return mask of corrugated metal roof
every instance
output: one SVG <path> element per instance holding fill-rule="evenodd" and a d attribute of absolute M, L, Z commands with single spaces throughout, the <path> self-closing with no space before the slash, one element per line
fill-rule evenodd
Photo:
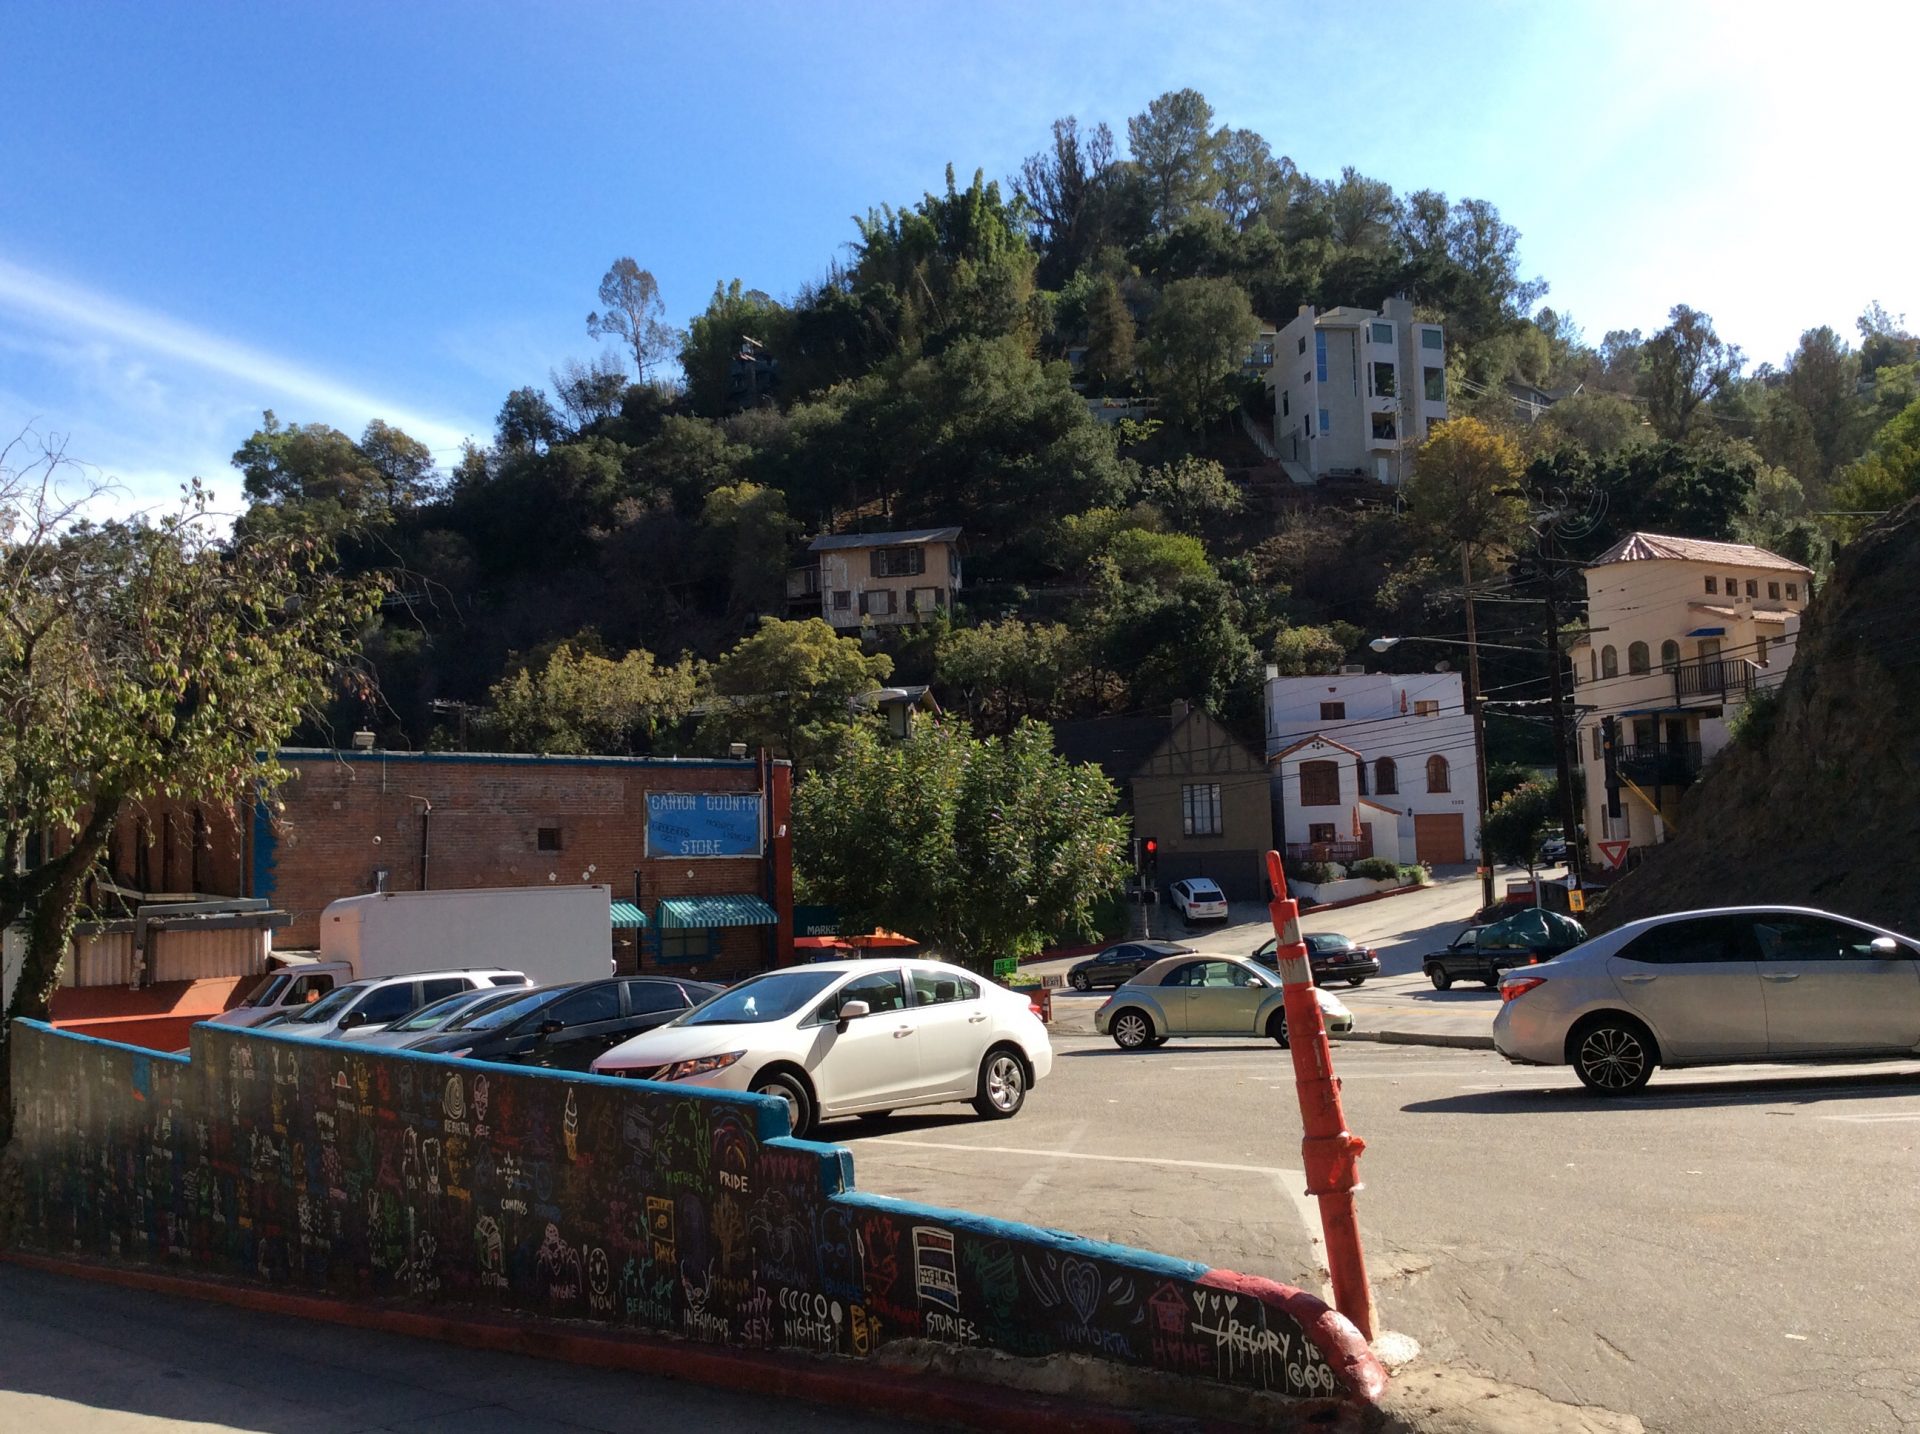
<path fill-rule="evenodd" d="M 810 543 L 808 550 L 813 552 L 886 546 L 895 546 L 939 542 L 951 542 L 958 539 L 962 530 L 957 526 L 875 533 L 834 535 L 818 537 Z"/>
<path fill-rule="evenodd" d="M 691 928 L 698 929 L 776 924 L 778 919 L 774 910 L 762 898 L 741 894 L 680 897 L 661 900 L 658 913 L 659 924 L 664 928 Z"/>
<path fill-rule="evenodd" d="M 649 924 L 643 911 L 637 905 L 628 902 L 614 901 L 611 905 L 611 925 L 615 928 L 643 928 Z"/>
<path fill-rule="evenodd" d="M 1591 568 L 1627 561 L 1672 560 L 1718 563 L 1742 567 L 1772 569 L 1811 574 L 1811 569 L 1754 545 L 1692 539 L 1634 531 L 1587 565 Z"/>

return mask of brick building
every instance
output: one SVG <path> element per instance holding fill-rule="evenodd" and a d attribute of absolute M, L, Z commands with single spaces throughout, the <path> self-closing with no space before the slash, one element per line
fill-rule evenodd
<path fill-rule="evenodd" d="M 122 824 L 109 859 L 114 872 L 139 888 L 267 898 L 292 917 L 274 943 L 282 950 L 316 946 L 320 911 L 335 898 L 372 891 L 595 883 L 610 884 L 616 904 L 614 950 L 622 969 L 662 969 L 730 979 L 793 960 L 789 764 L 757 759 L 636 758 L 288 749 L 279 758 L 296 774 L 278 793 L 284 809 L 275 817 L 256 804 L 249 820 L 214 811 L 174 811 Z"/>

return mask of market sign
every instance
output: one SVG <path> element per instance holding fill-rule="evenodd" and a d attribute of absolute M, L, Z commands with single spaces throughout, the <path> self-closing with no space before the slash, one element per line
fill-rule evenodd
<path fill-rule="evenodd" d="M 646 855 L 651 858 L 756 857 L 762 853 L 762 802 L 758 793 L 697 793 L 656 791 L 647 793 Z"/>
<path fill-rule="evenodd" d="M 794 910 L 794 936 L 809 938 L 838 936 L 840 932 L 840 917 L 836 907 L 825 905 L 795 905 Z"/>

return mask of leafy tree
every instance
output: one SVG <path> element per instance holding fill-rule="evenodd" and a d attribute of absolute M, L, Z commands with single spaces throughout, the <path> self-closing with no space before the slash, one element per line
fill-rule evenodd
<path fill-rule="evenodd" d="M 1290 158 L 1274 156 L 1266 140 L 1252 130 L 1222 130 L 1214 137 L 1215 207 L 1237 230 L 1248 230 L 1256 221 L 1281 214 L 1301 177 Z"/>
<path fill-rule="evenodd" d="M 783 600 L 788 555 L 799 528 L 789 516 L 781 491 L 748 482 L 717 487 L 708 495 L 701 519 L 703 547 L 708 565 L 727 574 L 727 613 L 734 619 L 771 610 Z"/>
<path fill-rule="evenodd" d="M 1413 475 L 1405 487 L 1406 505 L 1416 527 L 1433 549 L 1446 554 L 1462 548 L 1496 554 L 1511 551 L 1526 523 L 1528 510 L 1517 484 L 1522 470 L 1518 448 L 1508 435 L 1476 419 L 1463 418 L 1436 425 L 1416 453 Z"/>
<path fill-rule="evenodd" d="M 1153 225 L 1163 233 L 1194 208 L 1208 203 L 1215 188 L 1213 168 L 1216 141 L 1212 129 L 1213 109 L 1197 91 L 1188 88 L 1165 93 L 1153 100 L 1142 114 L 1130 118 L 1127 125 L 1131 155 L 1145 183 Z"/>
<path fill-rule="evenodd" d="M 635 374 L 644 381 L 650 370 L 668 358 L 674 351 L 677 334 L 665 321 L 665 309 L 655 277 L 628 256 L 616 260 L 601 280 L 598 293 L 601 308 L 588 314 L 586 324 L 589 336 L 611 338 L 625 347 L 632 356 Z"/>
<path fill-rule="evenodd" d="M 1536 779 L 1521 783 L 1493 803 L 1484 821 L 1483 838 L 1487 850 L 1496 861 L 1527 866 L 1537 861 L 1540 840 L 1559 820 L 1558 791 L 1552 783 Z"/>
<path fill-rule="evenodd" d="M 1082 132 L 1076 117 L 1070 116 L 1053 121 L 1051 147 L 1024 160 L 1014 190 L 1024 204 L 1032 233 L 1044 256 L 1039 268 L 1038 281 L 1055 288 L 1091 262 L 1108 241 L 1115 219 L 1113 199 L 1116 181 L 1114 136 L 1104 122 Z"/>
<path fill-rule="evenodd" d="M 1742 512 L 1733 525 L 1733 538 L 1816 568 L 1824 565 L 1826 540 L 1818 524 L 1808 516 L 1804 489 L 1791 473 L 1781 467 L 1763 466 L 1757 471 Z"/>
<path fill-rule="evenodd" d="M 938 682 L 963 696 L 969 717 L 980 731 L 1009 733 L 1024 719 L 1050 720 L 1065 714 L 1065 693 L 1078 661 L 1076 640 L 1064 624 L 1030 623 L 1011 619 L 952 629 L 940 639 L 937 652 Z"/>
<path fill-rule="evenodd" d="M 1609 454 L 1653 437 L 1641 410 L 1629 398 L 1602 390 L 1574 395 L 1558 402 L 1543 415 L 1538 426 L 1545 442 L 1562 441 L 1594 454 Z"/>
<path fill-rule="evenodd" d="M 350 676 L 356 634 L 376 610 L 376 584 L 338 576 L 325 543 L 307 531 L 279 531 L 222 541 L 197 483 L 177 510 L 155 520 L 89 525 L 60 494 L 62 458 L 56 453 L 16 462 L 24 448 L 0 457 L 0 590 L 6 593 L 0 645 L 0 928 L 28 917 L 27 950 L 6 1016 L 45 1019 L 83 894 L 119 818 L 131 806 L 154 799 L 227 804 L 255 790 L 270 794 L 287 775 L 274 755 L 296 726 Z M 10 1133 L 5 1022 L 0 1022 L 0 1142 Z M 62 837 L 29 862 L 29 838 L 48 833 Z"/>
<path fill-rule="evenodd" d="M 1257 657 L 1243 627 L 1243 614 L 1230 587 L 1211 573 L 1189 572 L 1151 584 L 1122 582 L 1111 576 L 1096 584 L 1100 595 L 1082 620 L 1100 645 L 1107 669 L 1125 675 L 1128 704 L 1135 708 L 1159 708 L 1178 698 L 1194 702 L 1230 720 L 1248 717 L 1254 702 Z"/>
<path fill-rule="evenodd" d="M 1185 279 L 1169 285 L 1149 323 L 1146 349 L 1149 375 L 1155 390 L 1178 421 L 1198 431 L 1229 410 L 1235 397 L 1234 381 L 1259 325 L 1242 287 L 1227 279 Z"/>
<path fill-rule="evenodd" d="M 401 431 L 378 420 L 370 421 L 359 442 L 325 424 L 283 425 L 269 409 L 261 425 L 234 454 L 232 460 L 243 476 L 243 491 L 256 508 L 248 518 L 254 525 L 273 520 L 311 525 L 318 534 L 334 539 L 347 531 L 385 524 L 397 513 L 433 497 L 436 477 L 430 450 Z"/>
<path fill-rule="evenodd" d="M 1832 498 L 1837 508 L 1862 513 L 1885 511 L 1900 505 L 1920 491 L 1920 400 L 1916 400 L 1876 433 L 1861 459 L 1845 468 Z M 1861 525 L 1849 524 L 1848 531 Z"/>
<path fill-rule="evenodd" d="M 685 719 L 692 709 L 703 675 L 700 665 L 684 655 L 676 664 L 663 665 L 645 650 L 633 650 L 616 661 L 573 642 L 562 642 L 553 649 L 543 665 L 524 664 L 492 685 L 484 726 L 512 752 L 626 754 L 654 750 L 655 738 Z"/>
<path fill-rule="evenodd" d="M 1866 436 L 1862 429 L 1865 417 L 1857 395 L 1861 370 L 1860 359 L 1831 327 L 1823 326 L 1804 332 L 1795 353 L 1789 357 L 1783 385 L 1784 398 L 1804 413 L 1816 468 L 1805 476 L 1822 488 L 1835 472 L 1858 454 Z"/>
<path fill-rule="evenodd" d="M 1638 391 L 1647 404 L 1650 421 L 1663 439 L 1678 440 L 1688 434 L 1701 407 L 1735 383 L 1745 362 L 1740 349 L 1719 339 L 1710 317 L 1683 304 L 1671 309 L 1669 325 L 1654 335 L 1643 348 Z"/>
<path fill-rule="evenodd" d="M 1327 627 L 1311 625 L 1286 627 L 1276 635 L 1270 650 L 1270 657 L 1282 676 L 1290 677 L 1335 674 L 1345 661 L 1349 646 Z"/>
<path fill-rule="evenodd" d="M 1046 728 L 1028 722 L 1006 738 L 976 739 L 954 724 L 933 723 L 902 744 L 884 742 L 866 730 L 851 736 L 834 766 L 801 780 L 794 797 L 795 861 L 804 898 L 834 904 L 853 927 L 882 926 L 908 933 L 943 955 L 986 973 L 994 959 L 1032 955 L 1051 941 L 1092 933 L 1097 903 L 1119 889 L 1126 863 L 1126 824 L 1114 814 L 1116 790 L 1096 766 L 1069 764 L 1052 751 Z"/>
<path fill-rule="evenodd" d="M 1189 577 L 1211 578 L 1215 574 L 1203 543 L 1192 535 L 1160 532 L 1129 526 L 1114 533 L 1106 544 L 1102 556 L 1122 581 L 1130 585 L 1165 588 Z"/>
<path fill-rule="evenodd" d="M 1130 389 L 1133 385 L 1136 362 L 1136 327 L 1131 311 L 1121 294 L 1119 286 L 1111 277 L 1101 277 L 1094 286 L 1088 304 L 1086 322 L 1087 339 L 1083 369 L 1084 380 L 1090 393 L 1105 394 Z"/>
<path fill-rule="evenodd" d="M 1907 331 L 1905 315 L 1891 315 L 1878 300 L 1871 302 L 1856 322 L 1862 341 L 1860 356 L 1863 377 L 1871 379 L 1883 368 L 1904 366 L 1920 361 L 1920 339 Z"/>
<path fill-rule="evenodd" d="M 741 640 L 711 667 L 710 680 L 715 697 L 703 726 L 703 738 L 711 745 L 743 740 L 751 745 L 766 746 L 804 766 L 815 763 L 833 749 L 856 722 L 855 699 L 878 688 L 892 672 L 893 660 L 884 653 L 866 654 L 857 638 L 841 636 L 819 617 L 794 622 L 765 616 L 756 631 Z"/>
<path fill-rule="evenodd" d="M 564 436 L 565 428 L 545 393 L 528 385 L 511 392 L 503 403 L 496 419 L 496 445 L 503 450 L 513 451 L 522 450 L 543 451 Z"/>
<path fill-rule="evenodd" d="M 744 290 L 738 278 L 725 287 L 718 284 L 707 309 L 693 320 L 680 343 L 680 360 L 686 381 L 688 402 L 696 413 L 709 417 L 721 417 L 732 408 L 730 377 L 744 340 L 752 339 L 763 344 L 784 321 L 784 312 L 769 296 L 758 290 Z"/>
<path fill-rule="evenodd" d="M 1187 456 L 1145 471 L 1140 485 L 1139 497 L 1158 508 L 1175 528 L 1192 530 L 1241 512 L 1245 499 L 1241 489 L 1230 481 L 1218 462 Z"/>
<path fill-rule="evenodd" d="M 1489 803 L 1496 805 L 1509 793 L 1531 781 L 1539 779 L 1536 769 L 1519 761 L 1490 761 L 1487 770 L 1487 786 Z"/>

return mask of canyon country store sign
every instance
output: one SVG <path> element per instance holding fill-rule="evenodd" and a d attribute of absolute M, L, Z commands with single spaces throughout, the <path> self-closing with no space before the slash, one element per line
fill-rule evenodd
<path fill-rule="evenodd" d="M 649 858 L 758 857 L 763 853 L 762 797 L 756 793 L 647 792 L 646 854 Z"/>

